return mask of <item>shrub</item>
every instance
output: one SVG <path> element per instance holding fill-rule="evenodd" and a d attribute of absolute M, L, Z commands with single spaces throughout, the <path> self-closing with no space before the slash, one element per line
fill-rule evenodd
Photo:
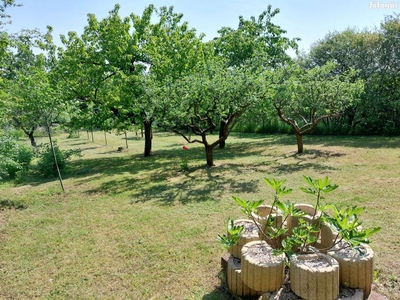
<path fill-rule="evenodd" d="M 22 171 L 27 171 L 31 163 L 33 156 L 33 152 L 31 147 L 22 144 L 18 142 L 16 137 L 8 135 L 3 135 L 5 136 L 0 136 L 0 172 L 8 174 L 12 179 L 16 177 L 17 172 Z"/>
<path fill-rule="evenodd" d="M 38 169 L 40 173 L 46 177 L 57 176 L 57 170 L 52 149 L 50 144 L 46 143 L 41 145 L 38 153 L 39 157 L 38 164 Z M 80 156 L 81 154 L 81 149 L 60 150 L 56 142 L 54 142 L 54 149 L 56 156 L 58 167 L 60 171 L 65 170 L 67 160 L 71 159 L 71 157 L 75 155 Z"/>

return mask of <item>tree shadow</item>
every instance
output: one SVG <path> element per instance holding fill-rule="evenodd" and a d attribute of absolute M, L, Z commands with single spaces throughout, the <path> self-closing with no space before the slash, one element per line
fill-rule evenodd
<path fill-rule="evenodd" d="M 123 183 L 119 182 L 118 185 L 122 188 L 118 191 L 131 191 L 130 197 L 133 203 L 147 202 L 151 200 L 162 205 L 171 205 L 175 202 L 179 202 L 183 204 L 212 200 L 218 201 L 225 196 L 227 191 L 234 193 L 253 192 L 258 190 L 258 180 L 253 180 L 242 182 L 238 182 L 234 179 L 227 179 L 222 176 L 209 176 L 206 180 L 202 180 L 202 185 L 197 181 L 195 176 L 191 176 L 190 172 L 187 172 L 184 178 L 180 178 L 179 181 L 174 181 L 172 177 L 152 180 L 150 175 L 151 184 L 146 185 L 145 183 L 127 179 Z M 115 183 L 110 182 L 101 186 L 101 189 L 112 189 L 116 192 Z"/>
<path fill-rule="evenodd" d="M 189 147 L 189 171 L 181 173 L 179 164 L 183 154 L 180 143 L 167 144 L 160 150 L 156 150 L 154 156 L 146 157 L 141 154 L 130 154 L 122 151 L 120 155 L 114 150 L 104 152 L 96 158 L 80 158 L 68 162 L 66 171 L 62 174 L 64 179 L 75 178 L 75 185 L 83 185 L 95 181 L 99 182 L 98 186 L 86 190 L 87 194 L 101 193 L 112 194 L 129 193 L 132 203 L 145 202 L 151 200 L 162 205 L 170 205 L 177 201 L 184 204 L 194 202 L 221 199 L 227 192 L 234 193 L 252 193 L 258 191 L 259 181 L 243 178 L 247 172 L 286 174 L 307 170 L 314 170 L 323 172 L 332 171 L 338 169 L 324 163 L 330 159 L 334 159 L 346 155 L 346 148 L 334 148 L 339 145 L 353 147 L 400 147 L 400 139 L 396 138 L 368 137 L 308 136 L 305 145 L 309 145 L 303 154 L 297 154 L 294 135 L 248 135 L 238 138 L 230 144 L 229 138 L 225 149 L 214 148 L 214 157 L 217 167 L 206 167 L 204 147 Z M 54 178 L 44 178 L 33 173 L 29 178 L 29 184 L 33 186 L 57 180 Z M 288 146 L 293 144 L 293 150 L 288 151 L 288 147 L 276 148 L 280 145 Z M 245 157 L 252 157 L 255 162 L 251 163 L 246 161 Z M 102 154 L 116 154 L 111 157 Z M 242 175 L 239 182 L 236 175 Z"/>
<path fill-rule="evenodd" d="M 128 193 L 132 203 L 138 203 L 152 201 L 161 205 L 172 205 L 175 201 L 184 204 L 212 200 L 217 201 L 225 196 L 227 192 L 234 193 L 253 193 L 259 190 L 259 181 L 242 179 L 238 181 L 236 175 L 242 175 L 248 172 L 257 172 L 261 173 L 268 172 L 284 174 L 309 169 L 313 169 L 326 171 L 335 168 L 317 163 L 316 158 L 328 159 L 332 157 L 339 157 L 346 154 L 332 150 L 326 150 L 312 149 L 302 154 L 291 152 L 287 154 L 269 152 L 267 148 L 273 146 L 279 136 L 274 136 L 267 139 L 261 138 L 254 141 L 242 143 L 232 143 L 225 149 L 215 149 L 216 160 L 220 159 L 225 162 L 215 167 L 207 167 L 205 163 L 193 165 L 185 172 L 180 171 L 178 163 L 183 152 L 176 150 L 176 146 L 157 151 L 156 155 L 149 157 L 144 157 L 140 154 L 118 157 L 109 157 L 77 160 L 70 162 L 71 177 L 80 177 L 76 184 L 81 185 L 97 180 L 101 181 L 99 185 L 86 191 L 87 194 L 105 193 L 113 195 L 117 194 Z M 200 147 L 190 148 L 190 161 L 204 161 L 204 149 Z M 235 163 L 235 160 L 248 156 L 260 156 L 266 159 L 254 164 L 242 163 Z M 121 174 L 127 174 L 123 177 L 111 178 Z M 140 174 L 147 174 L 141 177 Z"/>
<path fill-rule="evenodd" d="M 7 209 L 13 209 L 17 210 L 26 209 L 27 207 L 22 201 L 14 200 L 0 200 L 0 210 Z"/>
<path fill-rule="evenodd" d="M 278 165 L 271 167 L 271 172 L 279 174 L 288 174 L 301 171 L 308 170 L 314 170 L 322 172 L 332 171 L 337 170 L 337 168 L 320 163 L 315 160 L 320 159 L 327 159 L 336 157 L 340 157 L 346 155 L 344 152 L 333 151 L 329 150 L 310 149 L 305 152 L 300 154 L 296 152 L 286 155 L 282 157 L 282 161 L 277 161 Z M 292 158 L 292 160 L 289 159 Z"/>
<path fill-rule="evenodd" d="M 383 148 L 400 148 L 400 139 L 397 137 L 369 136 L 351 136 L 329 135 L 306 135 L 303 137 L 304 145 L 306 149 L 309 145 L 318 145 L 322 147 L 332 147 L 336 146 L 341 147 L 366 148 L 374 149 Z M 292 140 L 291 144 L 297 147 L 295 135 L 288 135 Z M 284 145 L 287 145 L 287 137 L 281 140 L 277 138 L 277 142 L 283 142 Z"/>

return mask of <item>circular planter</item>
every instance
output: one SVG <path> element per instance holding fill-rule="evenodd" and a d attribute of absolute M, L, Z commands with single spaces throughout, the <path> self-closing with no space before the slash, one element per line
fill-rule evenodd
<path fill-rule="evenodd" d="M 291 290 L 284 287 L 283 287 L 279 290 L 274 292 L 270 292 L 264 293 L 261 296 L 258 300 L 273 300 L 294 299 L 298 299 L 298 298 Z M 362 290 L 361 289 L 357 289 L 345 290 L 341 287 L 339 297 L 335 300 L 364 300 L 364 295 Z"/>
<path fill-rule="evenodd" d="M 282 238 L 274 239 L 269 239 L 265 237 L 265 234 L 269 233 L 270 229 L 267 225 L 269 217 L 273 217 L 273 221 L 272 226 L 275 228 L 282 228 L 283 216 L 269 205 L 262 205 L 257 208 L 256 212 L 251 213 L 254 220 L 261 224 L 262 232 L 259 232 L 259 239 L 264 240 L 275 248 L 279 248 L 281 245 Z"/>
<path fill-rule="evenodd" d="M 337 232 L 334 231 L 328 224 L 324 223 L 321 224 L 320 239 L 320 243 L 325 249 L 329 249 L 332 247 L 335 240 L 337 236 Z"/>
<path fill-rule="evenodd" d="M 243 283 L 252 289 L 262 292 L 268 292 L 278 290 L 282 285 L 284 280 L 285 260 L 285 254 L 275 255 L 273 253 L 273 249 L 264 241 L 255 241 L 245 244 L 242 249 L 241 272 Z"/>
<path fill-rule="evenodd" d="M 254 290 L 249 288 L 248 286 L 243 283 L 241 273 L 241 264 L 240 259 L 236 258 L 231 255 L 228 260 L 227 265 L 227 282 L 229 289 L 233 295 L 240 296 L 259 296 L 260 292 Z"/>
<path fill-rule="evenodd" d="M 231 246 L 228 250 L 228 252 L 232 255 L 237 258 L 241 258 L 241 250 L 243 246 L 244 245 L 249 242 L 259 240 L 259 230 L 258 228 L 252 220 L 246 219 L 236 219 L 238 220 L 234 220 L 234 225 L 238 226 L 239 225 L 244 225 L 244 229 L 241 236 L 240 241 L 235 245 Z M 229 231 L 226 236 L 230 237 Z"/>
<path fill-rule="evenodd" d="M 347 250 L 338 250 L 340 246 L 335 246 L 332 250 L 334 251 L 329 251 L 328 254 L 338 261 L 340 268 L 340 283 L 344 286 L 352 288 L 359 288 L 363 290 L 365 297 L 369 296 L 371 292 L 374 274 L 374 253 L 371 247 L 363 244 L 361 247 L 362 255 L 355 251 L 351 249 L 347 248 Z"/>
<path fill-rule="evenodd" d="M 339 263 L 330 256 L 323 254 L 306 254 L 302 255 L 293 255 L 290 262 L 290 286 L 292 291 L 297 295 L 306 300 L 333 300 L 337 298 L 339 294 Z"/>
<path fill-rule="evenodd" d="M 264 232 L 267 230 L 266 226 L 268 220 L 270 216 L 274 218 L 274 220 L 272 226 L 276 228 L 280 228 L 282 225 L 282 220 L 283 216 L 269 205 L 262 205 L 257 208 L 256 212 L 253 212 L 252 215 L 255 220 L 260 223 Z"/>
<path fill-rule="evenodd" d="M 317 227 L 320 223 L 321 214 L 320 212 L 316 212 L 315 208 L 311 205 L 307 204 L 295 204 L 295 208 L 297 208 L 307 214 L 301 217 L 289 216 L 287 224 L 288 226 L 288 231 L 290 235 L 292 231 L 292 228 L 297 227 L 299 224 L 299 219 L 302 219 L 313 225 L 317 225 Z"/>

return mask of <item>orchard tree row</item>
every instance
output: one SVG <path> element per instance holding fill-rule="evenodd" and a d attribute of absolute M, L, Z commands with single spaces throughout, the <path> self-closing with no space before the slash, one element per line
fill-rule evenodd
<path fill-rule="evenodd" d="M 237 28 L 222 27 L 215 39 L 208 41 L 185 21 L 182 14 L 176 13 L 172 7 L 157 8 L 150 4 L 141 15 L 119 16 L 119 4 L 105 18 L 99 21 L 94 14 L 88 14 L 88 23 L 80 36 L 75 31 L 61 36 L 62 46 L 54 44 L 50 25 L 47 33 L 26 30 L 13 35 L 1 30 L 0 52 L 1 74 L 0 115 L 3 134 L 10 125 L 23 131 L 31 141 L 32 146 L 36 146 L 34 135 L 39 126 L 47 128 L 50 137 L 50 126 L 57 121 L 70 130 L 97 128 L 106 131 L 126 132 L 139 125 L 144 128 L 144 156 L 150 156 L 152 150 L 153 126 L 160 126 L 181 135 L 189 143 L 204 144 L 207 166 L 213 166 L 213 148 L 223 146 L 230 133 L 238 123 L 279 119 L 293 130 L 297 138 L 298 153 L 303 151 L 303 135 L 312 132 L 321 122 L 351 132 L 396 133 L 400 131 L 399 67 L 397 63 L 400 53 L 399 39 L 400 27 L 398 18 L 388 17 L 375 32 L 360 32 L 353 30 L 331 34 L 314 45 L 309 53 L 294 59 L 287 54 L 288 49 L 297 50 L 296 39 L 287 39 L 285 30 L 273 23 L 273 17 L 280 12 L 270 6 L 258 16 L 247 20 L 241 17 Z M 7 6 L 15 5 L 14 0 L 2 0 L 0 11 L 4 19 Z"/>

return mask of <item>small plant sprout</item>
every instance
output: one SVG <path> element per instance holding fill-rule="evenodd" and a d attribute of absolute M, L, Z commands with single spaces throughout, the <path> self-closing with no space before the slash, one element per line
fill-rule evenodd
<path fill-rule="evenodd" d="M 285 179 L 278 181 L 276 179 L 272 178 L 273 179 L 265 178 L 264 177 L 265 182 L 275 190 L 274 202 L 272 206 L 274 206 L 275 202 L 278 201 L 281 196 L 286 195 L 292 192 L 292 189 L 288 189 L 284 186 L 283 185 L 286 181 Z"/>
<path fill-rule="evenodd" d="M 243 213 L 247 215 L 247 216 L 251 216 L 251 213 L 256 211 L 256 209 L 265 201 L 263 200 L 253 201 L 243 200 L 237 197 L 233 196 L 232 197 L 240 207 Z"/>
<path fill-rule="evenodd" d="M 315 180 L 310 177 L 304 176 L 303 177 L 310 187 L 300 187 L 300 190 L 308 194 L 316 195 L 317 197 L 316 207 L 314 217 L 317 212 L 321 210 L 320 200 L 324 198 L 321 196 L 321 192 L 324 193 L 328 193 L 338 188 L 338 185 L 334 184 L 333 186 L 327 176 L 323 179 L 317 179 Z"/>
<path fill-rule="evenodd" d="M 239 241 L 244 229 L 244 225 L 235 225 L 233 220 L 232 219 L 228 219 L 227 224 L 227 229 L 228 235 L 224 234 L 225 235 L 218 235 L 218 239 L 223 246 L 227 249 L 234 245 L 236 245 Z"/>
<path fill-rule="evenodd" d="M 310 250 L 309 245 L 316 243 L 318 238 L 316 235 L 319 231 L 318 226 L 310 224 L 303 219 L 299 219 L 299 226 L 294 227 L 293 230 L 292 235 L 286 238 L 282 242 L 282 247 L 283 247 L 282 251 L 289 257 L 293 254 L 295 250 L 300 253 L 305 253 Z"/>

